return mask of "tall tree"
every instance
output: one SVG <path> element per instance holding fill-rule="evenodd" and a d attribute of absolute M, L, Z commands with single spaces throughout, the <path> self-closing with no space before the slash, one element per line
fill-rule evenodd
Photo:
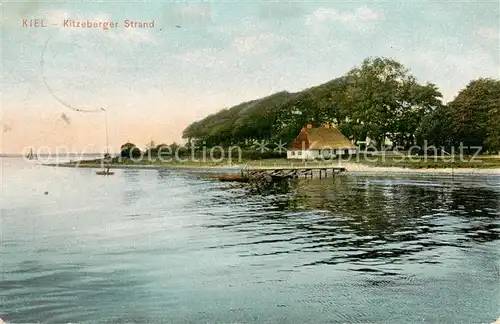
<path fill-rule="evenodd" d="M 452 116 L 452 123 L 456 141 L 456 145 L 461 144 L 465 146 L 482 146 L 490 150 L 497 150 L 500 148 L 499 137 L 500 119 L 499 115 L 500 95 L 500 81 L 488 78 L 481 78 L 470 82 L 457 96 L 449 105 Z"/>
<path fill-rule="evenodd" d="M 490 152 L 500 152 L 500 101 L 496 106 L 490 110 L 488 118 L 489 122 L 487 126 L 487 133 L 486 146 Z"/>
<path fill-rule="evenodd" d="M 141 155 L 141 151 L 135 144 L 128 142 L 121 146 L 121 157 L 130 158 L 140 157 Z"/>
<path fill-rule="evenodd" d="M 420 124 L 421 118 L 441 105 L 440 99 L 441 95 L 436 86 L 432 84 L 420 85 L 417 81 L 402 64 L 394 60 L 386 58 L 364 59 L 361 65 L 348 72 L 347 77 L 347 85 L 342 106 L 342 112 L 356 136 L 367 136 L 382 145 L 387 137 L 392 140 L 395 144 L 407 146 L 415 142 L 414 134 Z M 365 138 L 355 138 L 360 141 Z"/>
<path fill-rule="evenodd" d="M 365 140 L 367 136 L 382 144 L 387 136 L 398 145 L 409 145 L 415 143 L 415 133 L 425 115 L 441 106 L 440 94 L 436 86 L 432 84 L 421 85 L 401 63 L 387 58 L 376 58 L 363 61 L 360 67 L 356 67 L 344 76 L 318 86 L 312 87 L 296 93 L 281 92 L 259 99 L 243 103 L 228 109 L 224 109 L 190 125 L 184 130 L 183 135 L 190 143 L 198 146 L 202 143 L 208 146 L 238 144 L 250 144 L 261 140 L 290 142 L 298 133 L 302 127 L 309 123 L 318 126 L 326 122 L 336 124 L 347 137 L 354 141 Z"/>
<path fill-rule="evenodd" d="M 276 136 L 276 126 L 278 115 L 284 103 L 290 99 L 290 93 L 283 91 L 284 92 L 279 92 L 252 102 L 239 112 L 234 124 L 233 132 L 233 136 L 239 144 L 243 144 L 249 142 L 265 140 L 269 140 Z"/>
<path fill-rule="evenodd" d="M 453 123 L 451 112 L 448 106 L 439 106 L 437 109 L 423 117 L 419 126 L 416 132 L 417 143 L 422 146 L 426 145 L 429 146 L 434 146 L 437 148 L 442 148 L 446 150 L 450 150 L 454 143 L 454 138 L 452 122 Z"/>
<path fill-rule="evenodd" d="M 340 114 L 339 105 L 345 86 L 344 78 L 337 78 L 319 86 L 313 87 L 292 95 L 280 108 L 277 116 L 275 125 L 277 137 L 285 142 L 289 142 L 297 135 L 301 128 L 310 123 L 314 126 L 318 126 L 324 123 L 331 123 L 338 124 L 342 118 Z"/>

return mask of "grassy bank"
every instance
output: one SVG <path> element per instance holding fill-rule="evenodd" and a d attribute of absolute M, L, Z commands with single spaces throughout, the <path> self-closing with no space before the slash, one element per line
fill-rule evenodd
<path fill-rule="evenodd" d="M 391 167 L 411 169 L 457 169 L 461 168 L 474 169 L 500 169 L 500 157 L 496 156 L 462 157 L 438 157 L 400 156 L 369 156 L 359 155 L 344 158 L 328 160 L 306 160 L 269 159 L 253 160 L 221 159 L 212 161 L 199 159 L 190 160 L 186 159 L 177 161 L 163 161 L 156 159 L 144 159 L 139 161 L 135 161 L 128 159 L 115 159 L 110 163 L 103 162 L 101 159 L 81 161 L 67 163 L 63 166 L 88 167 L 100 167 L 104 165 L 112 167 L 155 167 L 159 168 L 163 167 L 170 168 L 218 168 L 242 166 L 246 165 L 253 166 L 286 166 L 290 167 L 297 166 L 345 165 L 352 164 L 370 167 Z"/>
<path fill-rule="evenodd" d="M 73 162 L 61 164 L 61 166 L 86 167 L 149 167 L 147 166 L 159 168 L 165 167 L 174 168 L 212 168 L 229 167 L 247 162 L 236 163 L 236 161 L 228 159 L 212 161 L 194 160 L 168 161 L 164 161 L 153 159 L 146 159 L 138 161 L 134 161 L 127 159 L 116 161 L 107 162 L 100 159 L 95 160 L 75 161 Z"/>
<path fill-rule="evenodd" d="M 311 165 L 335 165 L 358 164 L 371 167 L 391 167 L 415 169 L 438 169 L 461 168 L 469 168 L 492 169 L 500 168 L 500 156 L 496 155 L 480 156 L 476 157 L 468 156 L 447 156 L 443 157 L 405 156 L 392 155 L 378 156 L 369 156 L 361 154 L 360 155 L 328 160 L 314 160 L 310 161 L 279 159 L 271 159 L 251 161 L 249 163 L 253 165 Z"/>

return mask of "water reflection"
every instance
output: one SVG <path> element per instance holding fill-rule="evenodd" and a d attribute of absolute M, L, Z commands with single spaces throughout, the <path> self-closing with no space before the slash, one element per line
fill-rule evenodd
<path fill-rule="evenodd" d="M 470 188 L 460 187 L 462 188 L 457 188 L 451 192 L 451 203 L 450 208 L 463 215 L 470 215 L 476 217 L 490 217 L 499 216 L 498 212 L 500 209 L 499 193 L 498 192 L 488 188 Z"/>
<path fill-rule="evenodd" d="M 1 236 L 2 240 L 1 317 L 12 323 L 46 322 L 51 323 L 214 322 L 249 323 L 274 322 L 301 323 L 313 321 L 320 323 L 473 323 L 491 323 L 498 308 L 498 253 L 500 177 L 458 177 L 454 179 L 434 177 L 343 175 L 335 178 L 294 181 L 263 186 L 221 182 L 182 171 L 124 170 L 109 178 L 89 177 L 93 172 L 67 170 L 73 176 L 57 178 L 58 195 L 43 196 L 45 203 L 35 200 L 30 185 L 40 182 L 43 191 L 52 179 L 52 169 L 42 169 L 30 174 L 30 183 L 21 183 L 17 177 L 3 177 L 11 196 L 18 195 L 27 207 L 4 209 Z M 64 188 L 79 188 L 77 200 L 74 192 Z"/>
<path fill-rule="evenodd" d="M 222 246 L 229 247 L 250 245 L 255 247 L 249 256 L 308 253 L 310 261 L 297 266 L 325 264 L 360 264 L 355 270 L 377 272 L 384 275 L 397 273 L 375 266 L 386 264 L 403 264 L 408 261 L 424 264 L 434 264 L 444 261 L 436 250 L 450 248 L 467 248 L 471 242 L 491 242 L 499 239 L 499 209 L 500 194 L 499 187 L 469 188 L 467 183 L 453 182 L 447 179 L 421 181 L 409 179 L 405 181 L 367 177 L 340 176 L 334 179 L 304 179 L 262 186 L 241 186 L 240 194 L 232 201 L 214 201 L 214 203 L 228 204 L 237 209 L 244 205 L 248 213 L 225 213 L 216 217 L 217 226 L 239 231 L 252 224 L 252 235 L 247 241 Z"/>
<path fill-rule="evenodd" d="M 135 205 L 140 198 L 143 194 L 144 190 L 140 184 L 141 183 L 140 172 L 139 170 L 127 169 L 123 169 L 123 177 L 125 181 L 122 200 L 122 204 L 126 206 Z"/>
<path fill-rule="evenodd" d="M 167 169 L 160 169 L 157 171 L 158 179 L 159 181 L 166 180 L 171 174 L 171 172 Z"/>

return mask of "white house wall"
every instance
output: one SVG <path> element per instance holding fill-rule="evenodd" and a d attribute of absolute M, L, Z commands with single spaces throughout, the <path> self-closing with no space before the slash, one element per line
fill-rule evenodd
<path fill-rule="evenodd" d="M 325 158 L 329 158 L 344 155 L 346 152 L 345 148 L 340 150 L 291 150 L 287 151 L 287 159 L 310 159 Z M 353 155 L 357 153 L 357 149 L 347 149 L 347 153 Z"/>

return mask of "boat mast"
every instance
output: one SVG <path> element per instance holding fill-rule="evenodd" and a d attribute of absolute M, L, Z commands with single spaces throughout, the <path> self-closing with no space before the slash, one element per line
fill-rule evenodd
<path fill-rule="evenodd" d="M 105 122 L 105 131 L 106 147 L 106 156 L 109 155 L 108 144 L 108 134 L 107 121 L 107 117 L 106 110 L 103 108 L 100 109 L 104 112 Z"/>

